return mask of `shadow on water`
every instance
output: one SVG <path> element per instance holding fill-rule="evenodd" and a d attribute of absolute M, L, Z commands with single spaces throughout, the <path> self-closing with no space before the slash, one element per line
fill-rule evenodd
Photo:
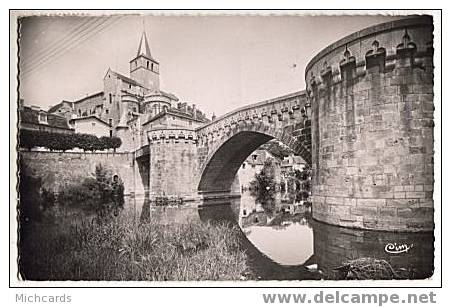
<path fill-rule="evenodd" d="M 434 243 L 433 233 L 400 233 L 351 229 L 329 225 L 313 220 L 310 211 L 297 210 L 299 206 L 283 207 L 278 201 L 269 208 L 267 204 L 260 204 L 244 193 L 240 199 L 216 200 L 205 201 L 199 209 L 199 218 L 205 222 L 227 222 L 231 225 L 239 225 L 242 229 L 241 240 L 248 257 L 248 262 L 253 278 L 265 280 L 348 279 L 356 276 L 352 270 L 357 268 L 350 267 L 348 263 L 374 263 L 374 259 L 383 263 L 387 262 L 394 271 L 394 275 L 376 278 L 379 279 L 390 278 L 409 279 L 424 279 L 433 275 Z M 260 205 L 259 210 L 255 210 L 255 204 Z M 364 275 L 368 280 L 373 275 Z M 260 232 L 259 237 L 254 234 Z M 280 255 L 285 257 L 282 261 Z"/>

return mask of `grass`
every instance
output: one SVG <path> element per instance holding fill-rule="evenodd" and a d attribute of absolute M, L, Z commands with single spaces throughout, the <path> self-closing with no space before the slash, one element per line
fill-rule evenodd
<path fill-rule="evenodd" d="M 186 224 L 161 225 L 154 221 L 137 223 L 124 212 L 120 217 L 112 217 L 109 221 L 70 223 L 65 219 L 57 223 L 34 223 L 26 227 L 22 233 L 19 252 L 21 256 L 19 261 L 20 271 L 23 279 L 30 280 L 146 280 L 152 281 L 183 280 L 239 280 L 246 269 L 246 256 L 240 245 L 239 228 L 224 224 L 213 224 L 197 222 Z"/>

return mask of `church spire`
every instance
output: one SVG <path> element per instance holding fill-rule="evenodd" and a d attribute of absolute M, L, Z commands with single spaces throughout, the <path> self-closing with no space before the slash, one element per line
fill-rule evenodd
<path fill-rule="evenodd" d="M 149 44 L 147 39 L 146 32 L 143 30 L 138 49 L 137 56 L 138 57 L 141 55 L 143 55 L 148 58 L 152 58 L 151 55 Z M 143 45 L 144 43 L 144 47 Z"/>
<path fill-rule="evenodd" d="M 143 29 L 136 57 L 130 61 L 130 77 L 139 84 L 145 88 L 151 91 L 159 91 L 159 65 L 158 61 L 153 58 L 151 54 L 149 44 L 146 33 L 145 28 L 143 23 Z"/>

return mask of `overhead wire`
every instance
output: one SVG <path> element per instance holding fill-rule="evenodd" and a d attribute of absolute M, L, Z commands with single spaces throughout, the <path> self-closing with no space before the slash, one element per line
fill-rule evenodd
<path fill-rule="evenodd" d="M 69 51 L 73 50 L 72 47 L 76 48 L 95 35 L 103 31 L 118 21 L 123 16 L 119 16 L 113 17 L 110 16 L 103 20 L 92 28 L 87 31 L 84 31 L 84 33 L 75 39 L 70 42 L 66 43 L 64 47 L 60 48 L 49 54 L 43 58 L 37 63 L 32 67 L 22 72 L 22 77 L 27 77 L 44 66 L 54 61 Z"/>

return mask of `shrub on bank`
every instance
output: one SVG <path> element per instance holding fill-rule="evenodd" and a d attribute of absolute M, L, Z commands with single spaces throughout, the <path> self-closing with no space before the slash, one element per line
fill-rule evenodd
<path fill-rule="evenodd" d="M 124 184 L 118 175 L 114 175 L 112 171 L 99 164 L 100 165 L 96 165 L 95 171 L 92 177 L 86 178 L 79 182 L 74 183 L 65 187 L 58 195 L 58 203 L 73 207 L 80 208 L 85 210 L 98 212 L 107 207 L 116 206 L 114 207 L 122 206 L 124 202 Z"/>
<path fill-rule="evenodd" d="M 88 134 L 81 134 L 77 133 L 71 134 L 54 133 L 45 131 L 21 130 L 19 134 L 19 144 L 21 148 L 25 148 L 29 150 L 36 147 L 43 147 L 53 151 L 53 150 L 64 151 L 70 150 L 75 148 L 79 148 L 85 151 L 92 151 L 112 149 L 116 149 L 120 147 L 122 143 L 121 139 L 117 137 L 102 137 L 98 138 L 97 136 Z"/>

